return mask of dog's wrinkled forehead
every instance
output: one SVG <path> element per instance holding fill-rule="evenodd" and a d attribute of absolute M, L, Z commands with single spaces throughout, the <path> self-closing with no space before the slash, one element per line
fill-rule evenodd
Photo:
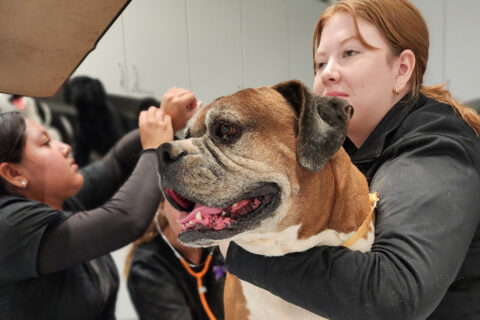
<path fill-rule="evenodd" d="M 284 125 L 288 117 L 290 121 L 294 119 L 295 115 L 291 108 L 285 100 L 277 91 L 267 87 L 250 88 L 239 91 L 231 95 L 220 97 L 213 101 L 208 105 L 201 109 L 189 123 L 187 130 L 187 135 L 192 137 L 201 136 L 206 133 L 208 125 L 216 121 L 229 121 L 247 126 L 262 123 L 267 123 L 271 127 L 277 124 Z M 277 117 L 272 117 L 272 112 L 276 113 Z"/>

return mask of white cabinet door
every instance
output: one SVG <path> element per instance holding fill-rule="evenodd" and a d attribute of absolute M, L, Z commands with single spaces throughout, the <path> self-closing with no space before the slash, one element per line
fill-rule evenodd
<path fill-rule="evenodd" d="M 444 63 L 444 44 L 445 36 L 444 38 L 445 30 L 445 0 L 412 0 L 412 2 L 421 12 L 424 17 L 428 27 L 430 40 L 429 47 L 429 58 L 427 64 L 427 69 L 424 75 L 423 81 L 424 85 L 433 85 L 445 82 L 444 81 L 444 74 L 445 70 Z"/>
<path fill-rule="evenodd" d="M 108 93 L 113 94 L 124 95 L 128 93 L 128 80 L 126 76 L 126 70 L 125 51 L 123 33 L 123 21 L 121 15 L 101 38 L 96 47 L 89 55 L 87 55 L 73 74 L 73 76 L 80 75 L 86 75 L 100 80 Z"/>
<path fill-rule="evenodd" d="M 461 102 L 475 99 L 480 97 L 480 82 L 479 78 L 480 72 L 480 21 L 479 17 L 480 9 L 480 1 L 476 0 L 447 0 L 446 11 L 445 57 L 445 78 L 447 85 L 453 96 Z"/>
<path fill-rule="evenodd" d="M 287 0 L 241 0 L 241 7 L 242 38 L 243 46 L 243 59 L 244 87 L 269 86 L 289 78 L 289 72 L 288 27 Z"/>
<path fill-rule="evenodd" d="M 288 79 L 295 79 L 299 80 L 312 89 L 314 76 L 313 69 L 312 40 L 315 27 L 318 20 L 323 11 L 329 6 L 321 1 L 314 1 L 310 0 L 306 1 L 288 0 L 288 27 L 289 31 L 285 38 L 289 43 L 289 72 Z"/>
<path fill-rule="evenodd" d="M 243 67 L 240 10 L 240 0 L 187 0 L 188 47 L 190 71 L 191 89 L 196 95 L 205 104 L 220 96 L 233 93 L 243 87 Z"/>
<path fill-rule="evenodd" d="M 129 91 L 130 95 L 141 97 L 148 96 L 154 96 L 160 99 L 165 91 L 174 86 L 190 88 L 187 33 L 186 26 L 186 0 L 137 0 L 130 3 L 123 14 L 125 29 L 126 60 L 128 65 Z"/>

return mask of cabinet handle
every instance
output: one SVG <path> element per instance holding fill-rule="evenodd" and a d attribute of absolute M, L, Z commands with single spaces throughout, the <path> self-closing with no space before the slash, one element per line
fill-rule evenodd
<path fill-rule="evenodd" d="M 132 87 L 132 92 L 140 93 L 145 94 L 153 94 L 153 92 L 146 90 L 142 90 L 140 87 L 139 82 L 139 74 L 136 65 L 132 65 L 132 67 L 134 79 Z"/>
<path fill-rule="evenodd" d="M 124 90 L 128 89 L 125 87 L 124 70 L 123 66 L 121 62 L 118 62 L 118 66 L 120 71 L 119 83 L 120 87 L 124 89 Z"/>
<path fill-rule="evenodd" d="M 134 78 L 132 89 L 133 92 L 140 92 L 139 83 L 139 79 L 138 81 L 139 76 L 138 75 L 138 71 L 135 65 L 132 65 L 133 74 Z"/>

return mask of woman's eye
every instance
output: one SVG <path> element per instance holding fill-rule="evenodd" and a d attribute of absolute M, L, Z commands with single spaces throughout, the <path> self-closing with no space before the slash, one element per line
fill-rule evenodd
<path fill-rule="evenodd" d="M 317 63 L 315 63 L 315 70 L 319 70 L 323 68 L 326 64 L 327 63 L 321 62 Z"/>
<path fill-rule="evenodd" d="M 353 56 L 358 53 L 357 51 L 353 50 L 345 50 L 344 52 L 344 56 L 347 57 Z"/>

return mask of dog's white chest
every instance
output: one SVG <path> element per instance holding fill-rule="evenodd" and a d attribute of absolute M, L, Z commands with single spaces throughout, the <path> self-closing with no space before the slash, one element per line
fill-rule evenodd
<path fill-rule="evenodd" d="M 247 307 L 249 311 L 249 320 L 255 320 L 319 320 L 326 319 L 281 299 L 278 297 L 263 289 L 250 284 L 250 283 L 240 280 L 242 287 L 242 289 L 247 301 Z"/>

